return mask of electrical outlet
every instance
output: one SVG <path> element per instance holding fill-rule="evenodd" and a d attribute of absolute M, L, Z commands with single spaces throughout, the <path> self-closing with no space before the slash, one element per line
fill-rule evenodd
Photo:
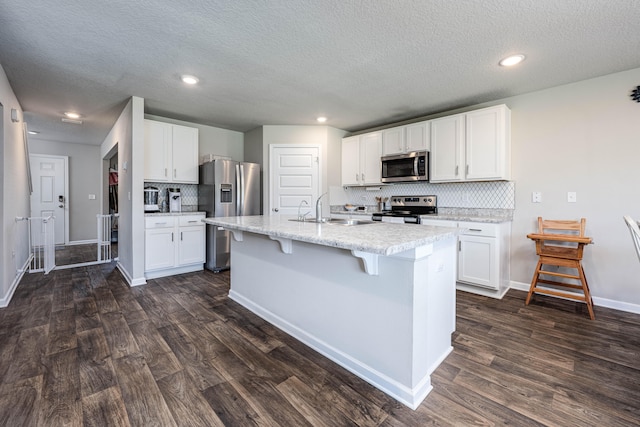
<path fill-rule="evenodd" d="M 540 192 L 532 192 L 532 203 L 541 203 L 542 201 L 542 193 Z"/>
<path fill-rule="evenodd" d="M 577 193 L 575 192 L 568 192 L 567 195 L 567 202 L 572 203 L 576 203 L 577 201 Z"/>

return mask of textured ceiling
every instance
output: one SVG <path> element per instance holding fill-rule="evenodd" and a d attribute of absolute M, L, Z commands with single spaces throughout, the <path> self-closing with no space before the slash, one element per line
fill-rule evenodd
<path fill-rule="evenodd" d="M 636 0 L 441 0 L 302 0 L 280 1 L 161 0 L 107 1 L 83 0 L 3 0 L 0 4 L 0 62 L 25 112 L 29 128 L 41 132 L 38 138 L 100 145 L 128 97 L 133 95 L 145 98 L 145 112 L 239 131 L 271 124 L 316 124 L 315 116 L 328 115 L 330 126 L 352 131 L 640 67 L 640 3 Z M 528 59 L 515 69 L 498 68 L 497 61 L 510 53 L 525 53 Z M 60 120 L 63 111 L 76 110 L 83 115 L 83 125 L 64 124 Z M 184 72 L 200 77 L 197 87 L 185 87 L 178 79 Z"/>

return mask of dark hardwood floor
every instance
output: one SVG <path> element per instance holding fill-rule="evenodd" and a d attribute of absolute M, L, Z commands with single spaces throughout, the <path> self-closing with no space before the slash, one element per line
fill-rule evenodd
<path fill-rule="evenodd" d="M 227 298 L 229 273 L 214 274 L 207 271 L 153 280 L 144 286 L 130 289 L 112 263 L 24 276 L 8 308 L 0 309 L 0 426 L 217 426 L 382 426 L 469 425 L 627 426 L 640 424 L 640 316 L 597 307 L 595 322 L 578 303 L 536 296 L 535 302 L 526 308 L 524 292 L 510 291 L 502 301 L 458 292 L 457 330 L 453 336 L 454 350 L 432 376 L 433 390 L 416 411 L 412 411 L 259 318 Z"/>

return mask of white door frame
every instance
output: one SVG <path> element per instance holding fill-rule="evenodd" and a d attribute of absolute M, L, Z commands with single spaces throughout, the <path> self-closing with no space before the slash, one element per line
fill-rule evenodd
<path fill-rule="evenodd" d="M 51 155 L 41 154 L 30 154 L 30 164 L 32 165 L 35 163 L 31 161 L 31 158 L 37 157 L 41 158 L 62 159 L 64 163 L 64 196 L 63 194 L 65 200 L 64 205 L 64 244 L 67 245 L 69 244 L 69 202 L 70 204 L 69 195 L 69 177 L 68 160 L 68 156 Z M 40 183 L 33 182 L 33 185 L 40 185 Z M 31 200 L 30 202 L 30 212 L 32 211 Z"/>
<path fill-rule="evenodd" d="M 263 215 L 272 215 L 273 199 L 272 201 L 273 193 L 273 185 L 274 181 L 273 172 L 274 168 L 272 167 L 273 161 L 274 149 L 279 148 L 298 148 L 302 147 L 307 148 L 318 148 L 318 195 L 322 194 L 322 179 L 323 175 L 322 160 L 322 145 L 318 144 L 269 144 L 269 160 L 268 185 L 269 197 L 267 198 L 267 204 L 266 209 L 263 210 Z"/>

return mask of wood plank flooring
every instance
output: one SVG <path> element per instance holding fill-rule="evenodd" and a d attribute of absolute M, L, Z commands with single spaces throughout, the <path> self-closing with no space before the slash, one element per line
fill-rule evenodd
<path fill-rule="evenodd" d="M 24 276 L 9 307 L 0 310 L 0 426 L 428 426 L 509 425 L 526 426 L 640 426 L 640 316 L 596 307 L 596 321 L 590 321 L 583 306 L 578 303 L 538 296 L 530 306 L 524 306 L 525 292 L 511 291 L 500 301 L 461 292 L 457 293 L 457 329 L 453 336 L 454 351 L 432 375 L 433 391 L 414 412 L 228 299 L 229 273 L 213 274 L 208 271 L 152 280 L 145 286 L 130 289 L 112 263 Z"/>

